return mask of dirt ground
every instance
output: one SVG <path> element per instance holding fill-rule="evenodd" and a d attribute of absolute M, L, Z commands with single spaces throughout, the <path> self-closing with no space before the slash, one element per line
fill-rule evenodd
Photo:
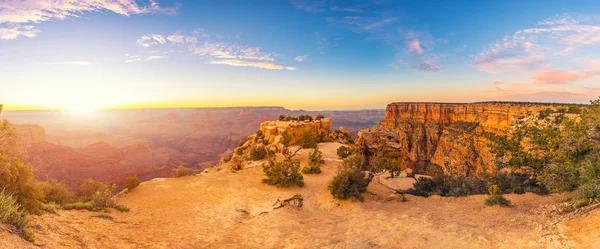
<path fill-rule="evenodd" d="M 392 190 L 377 180 L 370 185 L 365 202 L 333 200 L 326 187 L 336 171 L 338 162 L 336 150 L 340 143 L 319 144 L 326 162 L 322 167 L 323 174 L 305 176 L 305 188 L 278 189 L 261 183 L 262 169 L 257 163 L 251 163 L 247 168 L 236 173 L 230 172 L 225 164 L 222 170 L 209 169 L 207 173 L 179 178 L 157 179 L 142 183 L 138 188 L 118 198 L 118 203 L 130 208 L 131 212 L 123 213 L 114 210 L 109 214 L 114 220 L 91 217 L 99 213 L 84 211 L 62 211 L 33 218 L 32 228 L 36 234 L 36 244 L 27 243 L 0 228 L 0 248 L 253 248 L 600 248 L 600 212 L 594 211 L 567 219 L 558 210 L 561 195 L 538 196 L 534 194 L 505 195 L 516 205 L 512 208 L 483 206 L 484 195 L 454 198 L 407 196 L 408 201 L 386 200 Z M 288 198 L 298 193 L 304 197 L 303 208 L 287 207 L 273 210 L 272 206 L 278 198 Z M 308 150 L 298 157 L 306 166 Z M 406 179 L 397 181 L 394 186 L 406 186 Z"/>

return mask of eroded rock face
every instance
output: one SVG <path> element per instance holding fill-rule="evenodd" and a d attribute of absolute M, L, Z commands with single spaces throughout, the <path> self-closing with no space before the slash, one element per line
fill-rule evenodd
<path fill-rule="evenodd" d="M 489 134 L 504 135 L 510 133 L 511 127 L 525 118 L 538 115 L 540 111 L 548 108 L 552 109 L 567 108 L 568 106 L 557 104 L 541 104 L 525 103 L 492 102 L 488 103 L 457 104 L 451 103 L 392 103 L 387 106 L 384 120 L 375 128 L 371 128 L 360 131 L 357 143 L 371 154 L 405 160 L 408 166 L 418 172 L 432 174 L 439 171 L 449 174 L 470 175 L 478 175 L 484 172 L 494 173 L 496 169 L 495 164 L 495 156 L 491 151 L 487 137 Z"/>

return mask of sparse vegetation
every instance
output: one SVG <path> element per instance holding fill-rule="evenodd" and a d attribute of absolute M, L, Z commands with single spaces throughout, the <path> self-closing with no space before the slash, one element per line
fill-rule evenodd
<path fill-rule="evenodd" d="M 502 190 L 496 185 L 491 185 L 488 189 L 489 197 L 485 199 L 484 204 L 488 206 L 492 206 L 496 205 L 507 206 L 509 207 L 512 206 L 511 202 L 502 196 Z"/>
<path fill-rule="evenodd" d="M 74 198 L 74 194 L 69 190 L 67 186 L 60 182 L 56 180 L 52 179 L 48 179 L 45 181 L 38 182 L 38 187 L 42 192 L 43 195 L 42 202 L 46 204 L 51 203 L 62 205 L 68 202 L 72 202 Z"/>
<path fill-rule="evenodd" d="M 97 215 L 92 215 L 91 217 L 99 218 L 104 219 L 112 220 L 115 219 L 111 216 L 107 214 L 99 214 Z"/>
<path fill-rule="evenodd" d="M 129 212 L 130 210 L 129 208 L 123 205 L 115 205 L 114 208 L 119 211 L 122 212 Z"/>
<path fill-rule="evenodd" d="M 303 196 L 300 194 L 296 194 L 292 197 L 287 199 L 282 200 L 278 199 L 274 205 L 276 206 L 272 209 L 276 209 L 281 208 L 285 206 L 292 205 L 297 207 L 300 208 L 303 206 Z"/>
<path fill-rule="evenodd" d="M 233 159 L 231 161 L 231 165 L 230 170 L 235 172 L 242 169 L 244 160 L 243 161 L 242 157 L 233 157 Z"/>
<path fill-rule="evenodd" d="M 341 159 L 345 159 L 346 158 L 352 154 L 352 149 L 350 147 L 344 146 L 340 146 L 337 150 L 337 154 Z"/>
<path fill-rule="evenodd" d="M 346 159 L 339 165 L 337 174 L 334 177 L 330 183 L 329 188 L 330 192 L 335 199 L 347 199 L 354 197 L 362 202 L 364 199 L 363 194 L 367 189 L 368 182 L 362 169 L 362 158 L 359 156 L 353 156 Z"/>
<path fill-rule="evenodd" d="M 322 152 L 317 148 L 312 149 L 314 150 L 309 153 L 309 159 L 308 166 L 303 167 L 302 169 L 302 173 L 307 174 L 317 174 L 321 173 L 321 171 L 320 164 L 323 163 L 322 156 Z"/>
<path fill-rule="evenodd" d="M 275 186 L 279 188 L 284 187 L 288 187 L 292 185 L 296 185 L 300 187 L 304 186 L 303 176 L 300 172 L 300 160 L 290 160 L 288 161 L 275 162 L 271 161 L 267 164 L 263 164 L 263 171 L 265 174 L 265 178 L 261 181 L 264 183 Z"/>
<path fill-rule="evenodd" d="M 7 193 L 5 189 L 0 189 L 0 223 L 9 225 L 13 226 L 20 235 L 25 239 L 29 241 L 33 241 L 33 234 L 27 227 L 29 221 L 27 215 L 24 210 L 11 195 Z"/>
<path fill-rule="evenodd" d="M 81 183 L 78 183 L 75 189 L 75 193 L 77 198 L 80 202 L 93 202 L 94 205 L 101 208 L 108 207 L 112 207 L 114 203 L 112 199 L 113 194 L 117 186 L 108 182 L 101 182 L 90 178 Z"/>
<path fill-rule="evenodd" d="M 191 170 L 190 169 L 185 167 L 181 165 L 174 170 L 175 177 L 181 177 L 190 175 Z"/>
<path fill-rule="evenodd" d="M 299 137 L 298 144 L 299 146 L 304 149 L 312 148 L 316 148 L 318 144 L 318 138 L 316 134 L 310 130 L 306 129 L 308 130 L 303 131 L 300 138 Z"/>
<path fill-rule="evenodd" d="M 61 207 L 65 210 L 81 210 L 96 211 L 100 210 L 93 201 L 89 201 L 87 202 L 80 202 L 68 203 L 62 206 L 64 207 Z"/>
<path fill-rule="evenodd" d="M 127 177 L 125 180 L 125 190 L 126 188 L 129 192 L 130 191 L 134 189 L 140 185 L 140 180 L 136 177 Z"/>
<path fill-rule="evenodd" d="M 263 146 L 261 146 L 255 145 L 251 147 L 249 153 L 250 160 L 257 161 L 255 160 L 260 160 L 264 159 L 267 154 L 267 151 L 265 147 Z"/>
<path fill-rule="evenodd" d="M 401 169 L 400 164 L 398 160 L 393 160 L 385 157 L 381 157 L 376 159 L 374 163 L 378 166 L 375 167 L 383 169 L 389 172 L 390 173 L 390 177 L 393 178 L 399 176 Z"/>

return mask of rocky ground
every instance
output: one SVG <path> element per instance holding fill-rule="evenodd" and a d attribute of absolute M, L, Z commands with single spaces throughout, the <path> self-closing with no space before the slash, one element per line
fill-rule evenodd
<path fill-rule="evenodd" d="M 32 227 L 36 234 L 36 244 L 28 243 L 0 228 L 0 248 L 253 248 L 600 248 L 600 211 L 596 210 L 580 215 L 559 213 L 565 205 L 558 202 L 566 196 L 559 195 L 539 196 L 531 194 L 505 196 L 515 204 L 513 208 L 499 207 L 487 207 L 483 205 L 484 195 L 454 198 L 407 196 L 408 201 L 404 202 L 390 197 L 390 188 L 385 185 L 406 186 L 408 179 L 389 180 L 381 179 L 370 185 L 365 202 L 333 200 L 327 188 L 339 162 L 335 152 L 340 143 L 320 144 L 326 162 L 322 167 L 323 173 L 318 175 L 305 175 L 305 188 L 280 189 L 260 183 L 263 173 L 258 163 L 252 163 L 247 169 L 234 173 L 225 168 L 219 171 L 212 169 L 199 175 L 179 178 L 155 179 L 144 183 L 131 192 L 120 196 L 118 202 L 131 208 L 131 212 L 123 213 L 114 210 L 109 214 L 114 220 L 97 218 L 98 213 L 86 211 L 62 211 L 33 218 Z M 288 198 L 298 193 L 304 197 L 304 207 L 286 207 L 274 210 L 272 206 L 278 198 Z M 308 149 L 299 156 L 303 164 L 307 164 Z"/>

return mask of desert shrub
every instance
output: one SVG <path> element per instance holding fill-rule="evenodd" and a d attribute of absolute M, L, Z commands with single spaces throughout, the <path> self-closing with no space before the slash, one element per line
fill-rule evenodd
<path fill-rule="evenodd" d="M 174 173 L 176 177 L 181 177 L 190 175 L 191 170 L 190 169 L 185 167 L 181 165 L 174 169 Z"/>
<path fill-rule="evenodd" d="M 114 208 L 119 211 L 122 212 L 129 212 L 130 210 L 129 208 L 123 205 L 115 205 Z"/>
<path fill-rule="evenodd" d="M 505 206 L 509 207 L 512 206 L 511 202 L 507 199 L 505 198 L 501 195 L 492 195 L 485 199 L 484 204 L 487 206 L 492 206 L 496 205 Z"/>
<path fill-rule="evenodd" d="M 51 213 L 56 213 L 59 208 L 61 208 L 61 206 L 60 205 L 53 202 L 49 202 L 51 203 L 42 203 L 41 209 L 46 212 Z"/>
<path fill-rule="evenodd" d="M 242 157 L 234 157 L 231 161 L 231 165 L 230 170 L 235 171 L 241 170 L 242 169 L 244 160 L 243 161 Z"/>
<path fill-rule="evenodd" d="M 420 196 L 428 197 L 433 194 L 438 193 L 439 191 L 436 181 L 435 182 L 432 178 L 426 177 L 421 177 L 417 178 L 415 183 L 413 183 L 413 188 L 408 190 L 407 193 Z"/>
<path fill-rule="evenodd" d="M 317 135 L 313 132 L 309 130 L 305 130 L 301 135 L 301 136 L 298 141 L 299 146 L 304 149 L 311 148 L 316 148 L 318 143 L 318 139 Z"/>
<path fill-rule="evenodd" d="M 288 187 L 295 184 L 300 187 L 304 186 L 303 177 L 300 171 L 300 160 L 290 160 L 288 161 L 275 162 L 271 162 L 268 164 L 263 164 L 263 171 L 265 174 L 265 178 L 261 180 L 264 183 L 278 187 Z"/>
<path fill-rule="evenodd" d="M 140 185 L 140 180 L 136 177 L 127 177 L 125 180 L 125 188 L 130 191 L 134 189 Z"/>
<path fill-rule="evenodd" d="M 589 205 L 590 204 L 588 200 L 581 200 L 577 202 L 574 205 L 575 208 L 581 208 Z"/>
<path fill-rule="evenodd" d="M 341 159 L 345 159 L 346 158 L 350 155 L 352 154 L 352 149 L 346 146 L 340 146 L 337 150 L 337 154 Z"/>
<path fill-rule="evenodd" d="M 244 151 L 241 147 L 239 147 L 235 149 L 235 154 L 240 156 L 243 155 Z"/>
<path fill-rule="evenodd" d="M 502 196 L 502 190 L 496 185 L 491 185 L 488 189 L 489 197 L 485 199 L 484 204 L 488 206 L 500 205 L 503 206 L 512 206 L 511 202 Z"/>
<path fill-rule="evenodd" d="M 75 189 L 75 194 L 77 198 L 80 202 L 88 202 L 92 201 L 96 206 L 101 207 L 109 207 L 113 206 L 112 197 L 117 185 L 106 182 L 102 182 L 89 178 L 80 183 L 78 183 Z"/>
<path fill-rule="evenodd" d="M 346 159 L 339 165 L 337 174 L 333 178 L 328 187 L 333 197 L 337 199 L 347 199 L 354 197 L 361 201 L 365 200 L 362 194 L 367 190 L 368 183 L 362 168 L 362 158 L 359 156 L 354 156 Z"/>
<path fill-rule="evenodd" d="M 303 167 L 302 169 L 302 173 L 307 174 L 317 174 L 321 173 L 320 165 L 322 162 L 322 152 L 317 148 L 313 149 L 309 154 L 309 158 L 308 166 Z"/>
<path fill-rule="evenodd" d="M 489 196 L 490 195 L 500 195 L 502 194 L 502 190 L 496 185 L 491 185 L 488 189 Z"/>
<path fill-rule="evenodd" d="M 54 203 L 62 205 L 73 200 L 74 196 L 72 192 L 68 189 L 66 185 L 58 181 L 53 179 L 48 179 L 50 180 L 42 181 L 38 182 L 38 187 L 42 192 L 43 196 L 42 201 L 44 203 Z"/>
<path fill-rule="evenodd" d="M 538 118 L 539 119 L 544 119 L 551 115 L 551 114 L 555 112 L 555 111 L 549 108 L 545 108 L 545 109 L 539 111 Z"/>
<path fill-rule="evenodd" d="M 399 176 L 401 169 L 400 164 L 397 160 L 393 160 L 385 157 L 380 157 L 382 158 L 377 158 L 375 161 L 376 167 L 383 169 L 389 172 L 392 179 L 393 177 Z"/>
<path fill-rule="evenodd" d="M 29 221 L 27 215 L 25 211 L 11 195 L 6 192 L 3 188 L 0 192 L 0 223 L 10 225 L 16 228 L 21 234 L 23 238 L 29 241 L 33 241 L 33 234 L 27 227 Z"/>
<path fill-rule="evenodd" d="M 285 120 L 286 116 L 284 115 L 279 115 L 278 120 L 281 121 Z"/>
<path fill-rule="evenodd" d="M 581 114 L 582 109 L 580 108 L 582 107 L 574 106 L 570 106 L 567 111 L 567 113 L 574 114 Z"/>
<path fill-rule="evenodd" d="M 80 210 L 97 211 L 101 209 L 95 205 L 94 201 L 89 201 L 87 202 L 80 202 L 68 203 L 64 205 L 63 205 L 62 209 L 67 210 Z"/>
<path fill-rule="evenodd" d="M 259 146 L 252 146 L 250 149 L 249 154 L 250 160 L 260 160 L 264 159 L 267 154 L 265 147 Z"/>
<path fill-rule="evenodd" d="M 317 115 L 316 118 L 316 120 L 319 120 L 324 119 L 324 116 L 322 115 Z"/>
<path fill-rule="evenodd" d="M 20 158 L 7 154 L 5 154 L 0 151 L 0 186 L 15 199 L 18 204 L 30 213 L 39 214 L 41 211 L 41 201 L 43 198 L 43 194 L 40 190 L 34 178 L 33 170 L 32 166 L 23 163 Z"/>
<path fill-rule="evenodd" d="M 287 116 L 285 119 L 285 121 L 291 121 L 293 118 L 291 116 Z"/>

